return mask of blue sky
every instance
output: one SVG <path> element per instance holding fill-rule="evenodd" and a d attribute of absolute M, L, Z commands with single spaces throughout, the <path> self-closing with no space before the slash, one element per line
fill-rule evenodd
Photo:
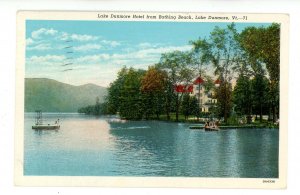
<path fill-rule="evenodd" d="M 203 23 L 171 22 L 143 22 L 89 21 L 60 21 L 38 20 L 28 20 L 26 23 L 26 59 L 25 72 L 26 78 L 49 78 L 73 85 L 79 85 L 91 83 L 107 87 L 116 77 L 118 72 L 123 66 L 146 69 L 150 65 L 152 65 L 158 62 L 162 53 L 168 52 L 176 50 L 186 51 L 191 49 L 190 40 L 195 40 L 199 38 L 209 37 L 209 33 L 217 26 L 224 28 L 230 23 Z M 237 23 L 236 27 L 238 31 L 242 31 L 246 26 L 260 26 L 269 24 L 255 23 Z"/>

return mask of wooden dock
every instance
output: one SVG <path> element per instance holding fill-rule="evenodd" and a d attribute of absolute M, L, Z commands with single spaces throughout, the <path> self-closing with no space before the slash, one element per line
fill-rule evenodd
<path fill-rule="evenodd" d="M 264 125 L 234 125 L 236 126 L 232 125 L 234 126 L 217 126 L 221 129 L 233 129 L 248 128 L 266 128 L 266 126 Z M 192 125 L 194 126 L 190 126 L 189 129 L 204 129 L 204 125 Z"/>
<path fill-rule="evenodd" d="M 33 124 L 32 129 L 37 130 L 56 130 L 60 129 L 60 125 L 56 124 L 41 124 L 39 125 L 34 125 Z"/>

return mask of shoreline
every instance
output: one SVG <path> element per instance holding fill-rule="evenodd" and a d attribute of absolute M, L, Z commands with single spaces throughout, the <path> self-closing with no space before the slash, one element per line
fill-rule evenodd
<path fill-rule="evenodd" d="M 278 129 L 280 128 L 276 126 L 260 125 L 254 125 L 256 124 L 252 125 L 251 124 L 249 125 L 224 125 L 218 126 L 218 128 L 223 129 L 239 129 L 254 128 L 271 128 Z M 190 126 L 189 129 L 202 129 L 205 127 L 203 126 L 198 126 L 194 125 L 196 126 Z"/>
<path fill-rule="evenodd" d="M 97 115 L 74 112 L 46 112 L 43 114 L 56 115 L 54 114 L 61 115 L 67 114 L 74 115 L 81 115 L 93 117 L 113 118 L 117 118 L 121 120 L 130 121 L 157 121 L 175 123 L 181 123 L 190 124 L 190 129 L 200 129 L 204 128 L 205 121 L 202 121 L 205 119 L 201 118 L 200 120 L 195 119 L 189 120 L 190 119 L 184 120 L 179 120 L 177 121 L 174 119 L 167 120 L 163 118 L 161 119 L 157 119 L 153 118 L 149 119 L 129 119 L 123 118 L 117 115 Z M 221 129 L 229 129 L 236 128 L 234 129 L 251 128 L 275 128 L 279 129 L 279 125 L 275 125 L 270 123 L 255 123 L 253 124 L 229 124 L 227 125 L 225 124 L 218 126 Z M 26 112 L 23 114 L 36 114 L 33 112 Z"/>

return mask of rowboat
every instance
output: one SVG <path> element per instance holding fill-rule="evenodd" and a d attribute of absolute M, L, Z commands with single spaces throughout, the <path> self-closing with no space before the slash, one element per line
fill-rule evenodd
<path fill-rule="evenodd" d="M 205 131 L 219 131 L 220 129 L 218 127 L 214 127 L 206 126 L 208 127 L 204 127 Z"/>
<path fill-rule="evenodd" d="M 207 122 L 204 127 L 204 130 L 207 131 L 219 131 L 220 130 L 218 126 L 216 125 L 214 121 L 209 121 L 211 122 Z"/>

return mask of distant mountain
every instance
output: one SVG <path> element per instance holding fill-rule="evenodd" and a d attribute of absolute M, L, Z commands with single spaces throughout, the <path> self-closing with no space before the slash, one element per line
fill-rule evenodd
<path fill-rule="evenodd" d="M 94 105 L 96 102 L 96 98 L 99 97 L 100 103 L 104 101 L 104 98 L 107 94 L 107 89 L 104 87 L 98 86 L 94 84 L 87 84 L 79 86 L 75 86 L 59 82 L 55 80 L 43 78 L 25 78 L 25 112 L 32 112 L 38 109 L 42 110 L 44 112 L 77 112 L 78 108 L 84 107 L 90 105 Z"/>

